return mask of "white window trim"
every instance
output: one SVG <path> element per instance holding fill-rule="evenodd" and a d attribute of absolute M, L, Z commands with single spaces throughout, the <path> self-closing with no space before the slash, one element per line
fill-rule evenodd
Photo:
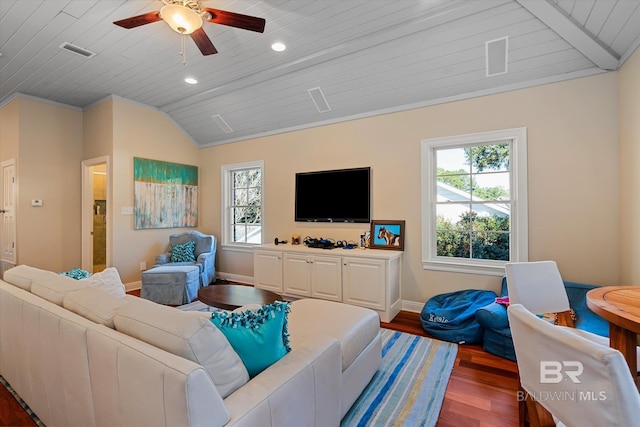
<path fill-rule="evenodd" d="M 264 160 L 255 161 L 230 164 L 221 166 L 221 241 L 221 248 L 225 250 L 244 252 L 253 252 L 254 248 L 260 244 L 233 242 L 231 237 L 230 216 L 230 212 L 228 208 L 231 203 L 231 180 L 230 182 L 231 173 L 235 171 L 250 169 L 261 169 L 261 204 L 262 214 L 261 245 L 264 241 L 264 183 L 265 179 L 264 168 Z"/>
<path fill-rule="evenodd" d="M 435 150 L 448 147 L 480 143 L 490 143 L 501 140 L 512 140 L 512 146 L 510 151 L 511 179 L 510 185 L 511 203 L 511 230 L 510 261 L 515 262 L 528 261 L 527 149 L 527 129 L 524 127 L 438 138 L 425 139 L 421 141 L 422 226 L 422 263 L 424 269 L 476 274 L 503 276 L 505 261 L 481 260 L 475 259 L 465 260 L 457 258 L 436 257 L 435 227 L 436 205 L 430 201 L 437 200 L 437 189 L 433 183 L 436 178 L 437 168 L 434 154 Z"/>

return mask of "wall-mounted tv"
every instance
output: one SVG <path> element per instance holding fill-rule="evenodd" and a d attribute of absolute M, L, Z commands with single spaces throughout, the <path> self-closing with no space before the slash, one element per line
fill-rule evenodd
<path fill-rule="evenodd" d="M 295 221 L 302 222 L 342 222 L 365 223 L 370 222 L 370 167 L 359 168 L 296 173 L 295 194 Z"/>

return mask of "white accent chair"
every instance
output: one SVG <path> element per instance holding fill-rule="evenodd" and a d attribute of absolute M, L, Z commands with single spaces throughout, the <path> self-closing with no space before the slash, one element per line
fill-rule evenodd
<path fill-rule="evenodd" d="M 583 335 L 588 333 L 578 334 L 576 329 L 553 325 L 537 317 L 521 304 L 511 304 L 508 313 L 516 353 L 521 385 L 526 394 L 518 396 L 522 399 L 526 396 L 526 404 L 530 425 L 585 426 L 627 426 L 636 425 L 640 419 L 640 396 L 634 380 L 630 374 L 625 359 L 619 351 L 598 343 Z"/>
<path fill-rule="evenodd" d="M 507 263 L 505 268 L 507 279 L 507 285 L 510 303 L 521 304 L 534 314 L 553 313 L 558 313 L 558 324 L 573 327 L 573 322 L 569 314 L 570 308 L 569 300 L 564 287 L 564 283 L 555 261 L 540 261 L 536 262 L 521 262 Z"/>

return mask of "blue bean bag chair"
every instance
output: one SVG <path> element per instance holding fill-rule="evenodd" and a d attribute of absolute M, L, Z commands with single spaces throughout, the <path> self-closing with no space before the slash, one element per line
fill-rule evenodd
<path fill-rule="evenodd" d="M 476 310 L 495 301 L 496 295 L 493 291 L 483 290 L 464 290 L 455 292 L 437 295 L 428 300 L 421 311 L 420 319 L 423 329 L 431 335 L 441 340 L 463 344 L 482 343 L 483 332 L 475 317 Z"/>

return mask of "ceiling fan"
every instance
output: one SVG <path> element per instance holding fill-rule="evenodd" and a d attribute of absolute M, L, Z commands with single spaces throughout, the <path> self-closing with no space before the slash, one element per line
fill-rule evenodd
<path fill-rule="evenodd" d="M 164 6 L 159 10 L 113 22 L 114 24 L 124 28 L 129 29 L 164 20 L 173 30 L 182 35 L 190 35 L 193 40 L 203 55 L 210 55 L 218 52 L 202 27 L 204 21 L 238 28 L 263 33 L 265 25 L 265 19 L 217 9 L 201 7 L 199 0 L 162 0 Z"/>

